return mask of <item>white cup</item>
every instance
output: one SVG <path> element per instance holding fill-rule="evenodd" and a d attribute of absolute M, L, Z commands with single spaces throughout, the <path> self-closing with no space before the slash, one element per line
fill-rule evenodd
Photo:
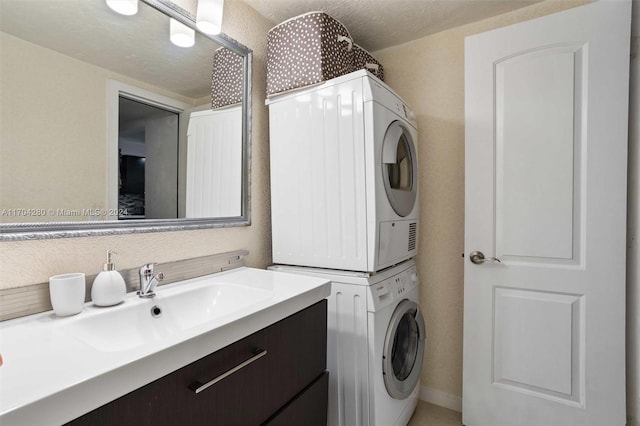
<path fill-rule="evenodd" d="M 74 315 L 82 311 L 85 299 L 85 273 L 71 273 L 49 277 L 50 296 L 53 309 L 56 315 L 61 316 L 65 316 Z"/>

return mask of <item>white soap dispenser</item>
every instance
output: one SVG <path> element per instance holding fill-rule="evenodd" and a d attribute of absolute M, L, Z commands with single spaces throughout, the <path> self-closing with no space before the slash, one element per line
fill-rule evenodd
<path fill-rule="evenodd" d="M 115 268 L 115 266 L 111 259 L 112 255 L 117 253 L 111 250 L 107 250 L 107 261 L 103 266 L 103 271 L 98 274 L 93 283 L 91 291 L 91 297 L 94 304 L 98 306 L 110 306 L 118 304 L 122 302 L 126 294 L 126 285 L 122 276 Z"/>

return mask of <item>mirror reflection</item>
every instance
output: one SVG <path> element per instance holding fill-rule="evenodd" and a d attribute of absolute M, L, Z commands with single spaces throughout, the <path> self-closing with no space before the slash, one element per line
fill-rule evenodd
<path fill-rule="evenodd" d="M 196 32 L 194 45 L 187 48 L 174 45 L 169 39 L 170 17 L 140 1 L 137 15 L 124 16 L 114 12 L 101 0 L 0 0 L 0 222 L 5 225 L 25 223 L 109 221 L 144 223 L 143 219 L 214 218 L 237 218 L 245 215 L 246 172 L 243 90 L 246 73 L 243 56 Z"/>
<path fill-rule="evenodd" d="M 118 214 L 118 219 L 158 218 L 165 219 L 178 217 L 178 162 L 176 161 L 179 156 L 179 113 L 127 98 L 121 95 L 118 100 Z"/>

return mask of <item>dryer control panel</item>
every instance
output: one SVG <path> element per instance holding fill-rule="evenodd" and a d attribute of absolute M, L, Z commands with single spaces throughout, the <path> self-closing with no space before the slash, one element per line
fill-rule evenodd
<path fill-rule="evenodd" d="M 371 294 L 374 310 L 377 310 L 397 301 L 408 297 L 408 293 L 418 286 L 418 277 L 416 267 L 412 266 L 396 275 L 371 286 Z"/>
<path fill-rule="evenodd" d="M 407 120 L 415 124 L 416 117 L 412 110 L 409 109 L 406 105 L 401 102 L 397 101 L 395 107 L 396 113 Z"/>
<path fill-rule="evenodd" d="M 365 79 L 364 89 L 363 102 L 374 101 L 394 112 L 400 117 L 411 123 L 415 127 L 417 127 L 416 115 L 390 87 L 374 78 Z"/>

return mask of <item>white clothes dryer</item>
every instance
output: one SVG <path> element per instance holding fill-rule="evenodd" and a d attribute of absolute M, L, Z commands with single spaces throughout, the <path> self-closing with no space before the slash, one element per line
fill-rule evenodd
<path fill-rule="evenodd" d="M 332 281 L 331 295 L 328 299 L 328 327 L 327 368 L 329 372 L 329 401 L 328 424 L 332 426 L 398 426 L 407 424 L 417 405 L 420 373 L 424 357 L 426 328 L 419 306 L 419 284 L 414 261 L 410 260 L 375 274 L 286 266 L 271 266 L 274 270 L 318 277 Z"/>
<path fill-rule="evenodd" d="M 416 253 L 419 209 L 418 204 L 417 127 L 414 115 L 403 100 L 385 84 L 365 70 L 360 70 L 311 87 L 268 99 L 270 121 L 271 199 L 273 256 L 274 263 L 346 270 L 375 272 L 413 257 Z"/>

